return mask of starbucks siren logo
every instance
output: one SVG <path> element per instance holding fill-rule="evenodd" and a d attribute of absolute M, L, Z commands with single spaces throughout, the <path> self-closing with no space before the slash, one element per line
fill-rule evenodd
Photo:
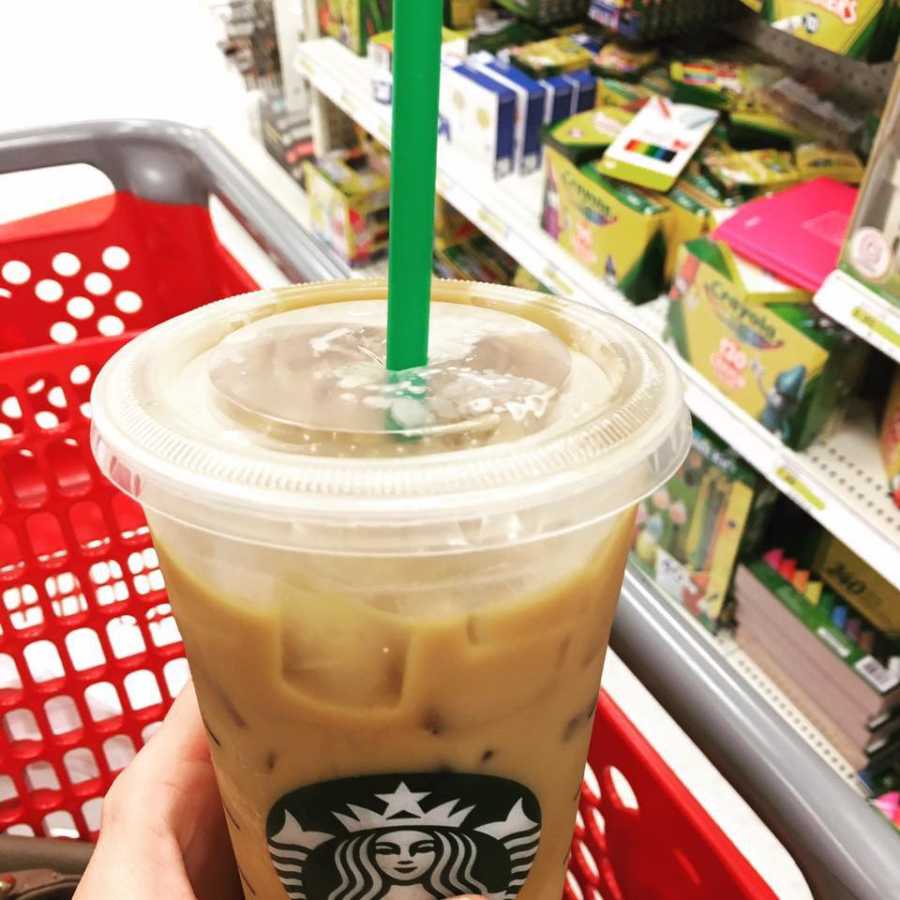
<path fill-rule="evenodd" d="M 514 900 L 525 883 L 537 853 L 541 831 L 541 810 L 533 793 L 517 783 L 492 776 L 440 772 L 350 778 L 308 786 L 283 797 L 270 811 L 267 827 L 271 860 L 290 900 L 436 900 L 467 894 L 483 895 L 490 900 Z"/>

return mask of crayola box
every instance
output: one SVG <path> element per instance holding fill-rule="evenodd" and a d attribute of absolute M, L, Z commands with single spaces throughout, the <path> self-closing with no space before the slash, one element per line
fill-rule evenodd
<path fill-rule="evenodd" d="M 444 21 L 446 26 L 452 29 L 463 29 L 472 28 L 475 24 L 477 12 L 489 7 L 489 0 L 444 0 Z"/>
<path fill-rule="evenodd" d="M 840 55 L 874 62 L 889 59 L 894 52 L 897 40 L 897 9 L 894 0 L 763 0 L 760 6 L 759 0 L 742 0 L 745 4 L 756 10 L 764 19 L 784 33 Z"/>
<path fill-rule="evenodd" d="M 679 353 L 738 406 L 793 448 L 803 449 L 813 441 L 846 398 L 858 379 L 865 356 L 863 346 L 838 326 L 820 316 L 809 303 L 749 300 L 725 246 L 706 237 L 686 243 L 680 252 L 669 304 L 669 332 Z"/>
<path fill-rule="evenodd" d="M 545 145 L 552 147 L 576 165 L 581 165 L 601 157 L 606 149 L 632 118 L 634 114 L 617 107 L 599 107 L 568 118 L 544 130 L 543 139 Z"/>
<path fill-rule="evenodd" d="M 309 199 L 310 219 L 313 232 L 353 265 L 367 263 L 386 249 L 388 240 L 389 180 L 383 173 L 373 168 L 360 148 L 333 151 L 319 158 L 316 163 L 308 161 L 304 164 L 304 174 Z"/>
<path fill-rule="evenodd" d="M 726 605 L 735 568 L 740 556 L 756 548 L 777 494 L 746 462 L 703 425 L 695 422 L 691 450 L 681 468 L 667 484 L 639 504 L 632 558 L 667 594 L 690 610 L 711 630 L 716 630 L 727 614 Z"/>
<path fill-rule="evenodd" d="M 578 35 L 564 35 L 510 49 L 510 61 L 534 78 L 539 79 L 586 69 L 590 66 L 594 53 L 601 47 Z"/>
<path fill-rule="evenodd" d="M 392 29 L 393 0 L 317 0 L 317 9 L 321 34 L 336 38 L 359 55 L 365 55 L 369 37 Z"/>
<path fill-rule="evenodd" d="M 591 162 L 579 168 L 551 145 L 545 147 L 545 185 L 542 227 L 575 257 L 595 273 L 617 287 L 632 301 L 639 303 L 656 298 L 662 289 L 666 244 L 664 227 L 669 211 L 651 193 L 602 175 Z"/>
<path fill-rule="evenodd" d="M 711 232 L 717 226 L 717 212 L 734 208 L 738 203 L 729 199 L 700 172 L 688 169 L 668 193 L 657 195 L 659 201 L 670 209 L 670 213 L 665 228 L 667 247 L 664 275 L 666 283 L 671 282 L 675 275 L 679 250 L 686 243 Z M 750 266 L 735 259 L 735 266 Z M 782 290 L 788 292 L 787 286 L 779 283 Z M 804 299 L 809 300 L 809 295 L 804 293 Z"/>

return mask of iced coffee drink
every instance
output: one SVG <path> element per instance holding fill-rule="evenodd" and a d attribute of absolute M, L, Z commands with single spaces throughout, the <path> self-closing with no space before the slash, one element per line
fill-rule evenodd
<path fill-rule="evenodd" d="M 539 900 L 560 896 L 603 660 L 627 554 L 635 504 L 679 467 L 690 438 L 678 379 L 665 352 L 630 326 L 590 309 L 511 289 L 444 283 L 435 286 L 428 367 L 403 373 L 385 372 L 385 287 L 379 283 L 355 282 L 261 293 L 214 304 L 152 330 L 127 346 L 104 370 L 95 389 L 95 450 L 103 469 L 147 511 L 195 680 L 247 900 L 429 900 L 466 894 Z"/>

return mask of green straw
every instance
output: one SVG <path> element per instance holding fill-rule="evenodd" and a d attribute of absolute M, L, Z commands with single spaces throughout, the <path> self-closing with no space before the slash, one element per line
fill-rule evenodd
<path fill-rule="evenodd" d="M 394 0 L 393 109 L 387 349 L 387 368 L 393 372 L 426 365 L 428 360 L 429 315 L 432 268 L 440 67 L 443 0 Z"/>

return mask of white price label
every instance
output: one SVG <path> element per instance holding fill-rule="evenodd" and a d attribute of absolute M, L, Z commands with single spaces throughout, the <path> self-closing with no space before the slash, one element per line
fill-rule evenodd
<path fill-rule="evenodd" d="M 854 667 L 867 681 L 881 693 L 887 693 L 900 685 L 900 677 L 884 667 L 878 660 L 871 656 L 866 656 L 858 661 Z"/>
<path fill-rule="evenodd" d="M 507 237 L 508 233 L 508 228 L 501 218 L 484 206 L 480 206 L 478 212 L 478 221 L 483 226 L 483 230 L 496 240 L 501 241 Z"/>

